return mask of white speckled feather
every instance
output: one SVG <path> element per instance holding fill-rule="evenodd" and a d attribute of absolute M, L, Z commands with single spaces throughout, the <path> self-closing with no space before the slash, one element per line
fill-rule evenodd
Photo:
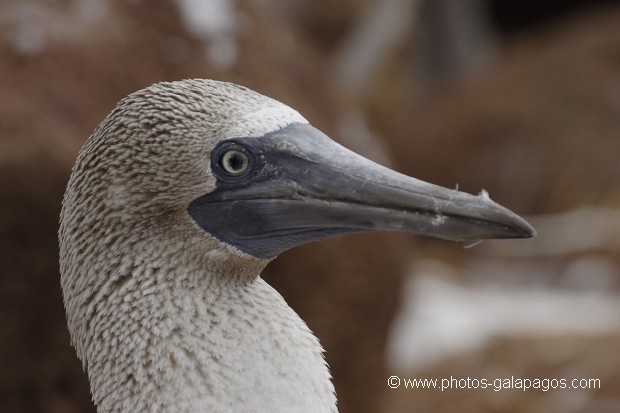
<path fill-rule="evenodd" d="M 159 83 L 129 96 L 99 125 L 80 153 L 64 197 L 59 234 L 61 281 L 71 339 L 88 375 L 97 412 L 337 412 L 335 394 L 319 342 L 281 296 L 258 276 L 268 261 L 252 257 L 202 231 L 190 218 L 185 209 L 192 199 L 213 190 L 216 182 L 210 171 L 210 153 L 219 140 L 237 137 L 258 137 L 294 122 L 306 123 L 305 119 L 290 107 L 237 85 L 207 80 L 189 80 L 171 83 Z"/>

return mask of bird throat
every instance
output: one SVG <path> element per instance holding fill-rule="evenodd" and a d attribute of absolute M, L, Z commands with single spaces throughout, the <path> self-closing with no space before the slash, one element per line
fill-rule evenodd
<path fill-rule="evenodd" d="M 91 333 L 100 340 L 87 346 L 86 357 L 93 396 L 99 412 L 125 411 L 194 412 L 215 411 L 336 412 L 336 404 L 333 386 L 318 340 L 278 293 L 257 275 L 252 281 L 205 282 L 203 289 L 192 282 L 179 280 L 179 268 L 175 268 L 173 276 L 160 268 L 134 268 L 135 273 L 112 297 L 100 304 L 91 321 Z M 186 279 L 198 279 L 199 275 L 185 274 Z M 202 278 L 215 276 L 202 274 Z"/>

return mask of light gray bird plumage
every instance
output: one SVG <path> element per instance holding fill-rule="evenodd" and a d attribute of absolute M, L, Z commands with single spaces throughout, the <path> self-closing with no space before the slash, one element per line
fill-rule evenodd
<path fill-rule="evenodd" d="M 78 156 L 63 201 L 59 230 L 61 282 L 71 340 L 90 380 L 93 399 L 99 412 L 336 412 L 336 396 L 319 341 L 281 296 L 259 277 L 261 270 L 281 251 L 306 242 L 357 231 L 395 230 L 451 239 L 530 237 L 535 232 L 524 220 L 489 199 L 435 186 L 391 171 L 346 150 L 309 125 L 299 113 L 285 105 L 240 86 L 209 80 L 188 80 L 154 85 L 126 97 L 96 129 Z"/>

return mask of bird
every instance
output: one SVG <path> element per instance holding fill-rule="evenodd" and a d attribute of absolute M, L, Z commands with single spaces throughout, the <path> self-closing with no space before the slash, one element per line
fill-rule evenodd
<path fill-rule="evenodd" d="M 98 412 L 244 412 L 333 413 L 338 411 L 336 394 L 320 342 L 279 293 L 259 276 L 266 265 L 286 249 L 334 236 L 359 232 L 396 231 L 457 241 L 499 238 L 530 238 L 536 231 L 521 217 L 491 200 L 486 192 L 475 195 L 427 183 L 383 167 L 343 147 L 312 126 L 300 113 L 283 103 L 236 84 L 208 79 L 188 79 L 157 83 L 125 97 L 95 129 L 78 154 L 63 197 L 58 235 L 61 285 L 70 339 L 89 379 L 92 399 Z"/>

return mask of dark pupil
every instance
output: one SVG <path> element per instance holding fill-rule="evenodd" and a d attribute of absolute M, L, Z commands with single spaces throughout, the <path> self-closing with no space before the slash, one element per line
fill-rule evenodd
<path fill-rule="evenodd" d="M 234 154 L 228 158 L 228 165 L 231 170 L 236 171 L 242 168 L 244 163 L 244 160 L 242 155 L 237 153 L 238 154 Z"/>

